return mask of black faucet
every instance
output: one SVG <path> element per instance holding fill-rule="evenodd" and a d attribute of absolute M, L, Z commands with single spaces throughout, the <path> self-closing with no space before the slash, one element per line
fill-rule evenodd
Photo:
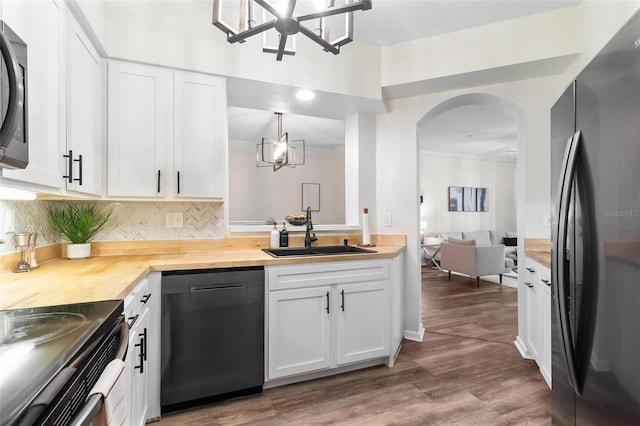
<path fill-rule="evenodd" d="M 313 230 L 313 226 L 311 216 L 311 209 L 309 205 L 306 210 L 306 225 L 305 244 L 305 248 L 309 249 L 310 247 L 311 249 L 311 244 L 316 241 L 317 241 L 316 233 L 312 233 L 309 231 Z"/>

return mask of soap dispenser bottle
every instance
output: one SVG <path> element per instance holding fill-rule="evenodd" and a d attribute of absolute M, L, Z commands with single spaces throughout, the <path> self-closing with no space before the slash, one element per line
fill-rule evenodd
<path fill-rule="evenodd" d="M 288 237 L 288 232 L 286 229 L 286 225 L 283 221 L 283 226 L 279 236 L 279 243 L 280 247 L 288 247 L 288 241 L 289 235 Z"/>
<path fill-rule="evenodd" d="M 270 234 L 270 247 L 273 248 L 278 248 L 279 246 L 280 239 L 280 235 L 277 229 L 277 227 L 275 223 L 274 222 L 273 229 Z"/>

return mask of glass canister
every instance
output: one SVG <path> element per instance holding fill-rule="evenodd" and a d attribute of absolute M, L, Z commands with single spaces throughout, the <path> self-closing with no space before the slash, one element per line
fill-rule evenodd
<path fill-rule="evenodd" d="M 26 272 L 30 271 L 30 248 L 29 244 L 30 238 L 31 233 L 19 233 L 15 235 L 15 243 L 20 252 L 20 259 L 17 264 L 16 268 L 13 272 Z"/>

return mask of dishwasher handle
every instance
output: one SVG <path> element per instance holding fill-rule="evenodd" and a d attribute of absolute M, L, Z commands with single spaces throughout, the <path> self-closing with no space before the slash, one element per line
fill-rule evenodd
<path fill-rule="evenodd" d="M 190 286 L 190 293 L 205 292 L 213 291 L 236 290 L 246 290 L 247 286 L 247 282 L 242 282 L 238 283 L 227 283 L 215 285 Z"/>

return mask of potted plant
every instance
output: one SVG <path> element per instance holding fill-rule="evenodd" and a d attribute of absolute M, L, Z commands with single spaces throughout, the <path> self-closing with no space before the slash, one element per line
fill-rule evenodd
<path fill-rule="evenodd" d="M 80 205 L 68 202 L 66 208 L 60 209 L 49 207 L 48 214 L 52 229 L 67 238 L 71 243 L 67 247 L 67 258 L 84 258 L 89 257 L 91 248 L 90 242 L 105 225 L 111 216 L 112 211 L 103 212 L 97 209 L 95 205 Z"/>

